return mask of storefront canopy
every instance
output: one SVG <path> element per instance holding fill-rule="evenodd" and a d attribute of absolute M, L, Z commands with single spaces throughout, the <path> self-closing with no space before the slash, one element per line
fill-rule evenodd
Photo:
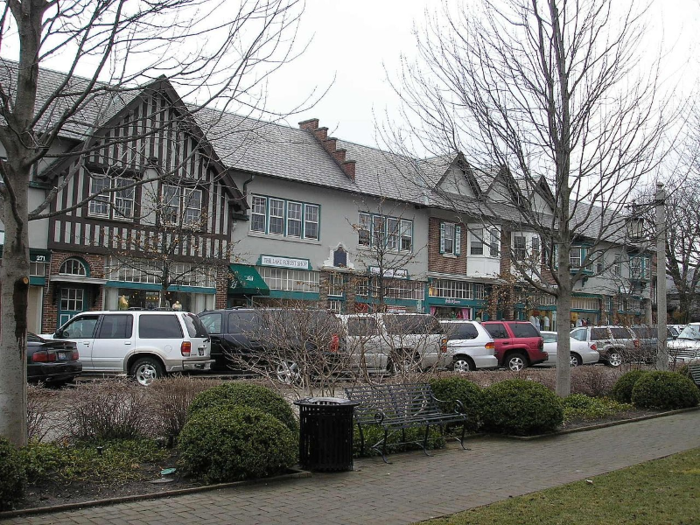
<path fill-rule="evenodd" d="M 229 294 L 238 295 L 264 295 L 266 296 L 270 294 L 269 288 L 261 276 L 253 266 L 238 264 L 231 264 L 230 269 L 234 277 L 231 281 L 228 290 Z"/>

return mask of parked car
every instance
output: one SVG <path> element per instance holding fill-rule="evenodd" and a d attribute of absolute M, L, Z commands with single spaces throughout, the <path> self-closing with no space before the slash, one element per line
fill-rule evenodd
<path fill-rule="evenodd" d="M 486 321 L 481 324 L 494 339 L 496 355 L 499 365 L 513 371 L 519 371 L 536 364 L 547 361 L 548 355 L 543 348 L 544 342 L 539 330 L 527 321 Z"/>
<path fill-rule="evenodd" d="M 574 367 L 581 365 L 595 364 L 599 362 L 600 356 L 595 343 L 588 343 L 570 338 L 570 365 Z M 540 365 L 548 366 L 556 366 L 557 362 L 557 341 L 558 336 L 557 332 L 547 331 L 542 331 L 541 334 L 544 340 L 544 349 L 548 354 L 548 360 Z"/>
<path fill-rule="evenodd" d="M 668 341 L 667 346 L 669 354 L 669 360 L 673 363 L 682 364 L 696 361 L 700 361 L 700 323 L 691 323 L 683 328 L 678 337 L 674 340 Z"/>
<path fill-rule="evenodd" d="M 669 340 L 678 338 L 678 337 L 682 331 L 687 325 L 682 325 L 675 324 L 671 325 L 667 325 Z"/>
<path fill-rule="evenodd" d="M 498 368 L 498 360 L 495 354 L 495 344 L 493 339 L 482 325 L 478 322 L 466 320 L 440 320 L 447 338 L 447 352 L 451 362 L 450 369 L 459 372 L 467 372 L 479 369 L 493 369 Z"/>
<path fill-rule="evenodd" d="M 278 380 L 287 383 L 298 382 L 305 371 L 302 367 L 333 367 L 337 361 L 342 325 L 334 314 L 326 310 L 268 308 L 270 309 L 235 308 L 231 309 L 204 311 L 198 315 L 211 337 L 211 356 L 215 361 L 211 369 L 219 371 L 238 369 L 253 371 L 273 370 Z"/>
<path fill-rule="evenodd" d="M 197 316 L 189 312 L 166 311 L 99 311 L 79 313 L 50 336 L 52 339 L 73 341 L 78 347 L 85 372 L 112 374 L 127 374 L 135 378 L 140 385 L 148 385 L 155 379 L 174 372 L 208 370 L 213 362 L 210 358 L 210 340 L 206 330 Z"/>
<path fill-rule="evenodd" d="M 344 327 L 344 336 L 341 346 L 349 357 L 349 365 L 352 370 L 365 370 L 369 373 L 397 372 L 402 369 L 412 368 L 425 370 L 430 368 L 443 369 L 451 365 L 451 358 L 447 352 L 447 339 L 438 320 L 433 315 L 416 313 L 378 313 L 374 314 L 347 314 L 338 316 Z"/>
<path fill-rule="evenodd" d="M 612 367 L 619 367 L 624 362 L 629 362 L 638 360 L 640 355 L 640 342 L 630 330 L 629 328 L 621 326 L 587 326 L 574 328 L 570 333 L 571 338 L 588 344 L 595 343 L 600 356 L 600 361 Z"/>
<path fill-rule="evenodd" d="M 27 378 L 29 382 L 40 382 L 58 386 L 72 381 L 82 373 L 82 364 L 79 359 L 79 354 L 76 343 L 69 341 L 48 340 L 29 332 L 27 338 Z"/>

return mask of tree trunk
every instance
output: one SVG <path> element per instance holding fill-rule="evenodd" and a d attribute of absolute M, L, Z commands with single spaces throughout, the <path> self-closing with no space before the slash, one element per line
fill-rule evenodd
<path fill-rule="evenodd" d="M 557 349 L 556 372 L 556 392 L 559 397 L 567 397 L 571 391 L 570 346 L 570 326 L 572 295 L 572 286 L 569 268 L 569 250 L 559 249 L 557 256 L 558 266 L 556 270 L 559 283 L 558 295 L 556 300 L 558 325 L 557 326 Z"/>
<path fill-rule="evenodd" d="M 27 416 L 26 411 L 26 386 L 27 380 L 26 357 L 27 309 L 29 282 L 29 246 L 27 217 L 28 213 L 28 188 L 29 172 L 14 171 L 7 161 L 5 167 L 5 174 L 12 188 L 13 198 L 5 200 L 3 221 L 5 229 L 5 236 L 0 274 L 1 292 L 0 358 L 0 434 L 18 446 L 26 445 Z"/>

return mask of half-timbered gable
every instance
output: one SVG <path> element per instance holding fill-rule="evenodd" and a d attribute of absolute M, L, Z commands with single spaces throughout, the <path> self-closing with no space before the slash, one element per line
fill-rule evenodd
<path fill-rule="evenodd" d="M 95 132 L 90 139 L 74 148 L 75 154 L 45 174 L 58 189 L 49 226 L 48 247 L 53 253 L 57 274 L 50 277 L 55 292 L 46 299 L 56 307 L 58 321 L 77 311 L 95 307 L 118 308 L 120 298 L 126 297 L 130 306 L 155 307 L 164 305 L 162 293 L 167 290 L 169 305 L 177 301 L 191 309 L 214 307 L 217 288 L 226 289 L 223 274 L 231 258 L 233 221 L 246 204 L 228 172 L 184 105 L 166 82 L 158 81 L 142 91 Z M 76 259 L 87 269 L 83 275 L 65 275 L 59 270 L 68 259 Z M 68 305 L 67 301 L 82 286 L 84 302 Z"/>

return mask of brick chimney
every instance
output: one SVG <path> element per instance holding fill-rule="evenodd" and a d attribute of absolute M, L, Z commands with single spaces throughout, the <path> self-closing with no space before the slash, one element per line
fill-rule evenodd
<path fill-rule="evenodd" d="M 313 134 L 315 138 L 324 148 L 343 171 L 350 180 L 355 181 L 355 169 L 356 161 L 352 160 L 346 160 L 346 155 L 347 151 L 344 149 L 337 149 L 337 139 L 327 135 L 328 131 L 328 127 L 319 127 L 319 119 L 310 119 L 299 123 L 299 128 Z"/>

